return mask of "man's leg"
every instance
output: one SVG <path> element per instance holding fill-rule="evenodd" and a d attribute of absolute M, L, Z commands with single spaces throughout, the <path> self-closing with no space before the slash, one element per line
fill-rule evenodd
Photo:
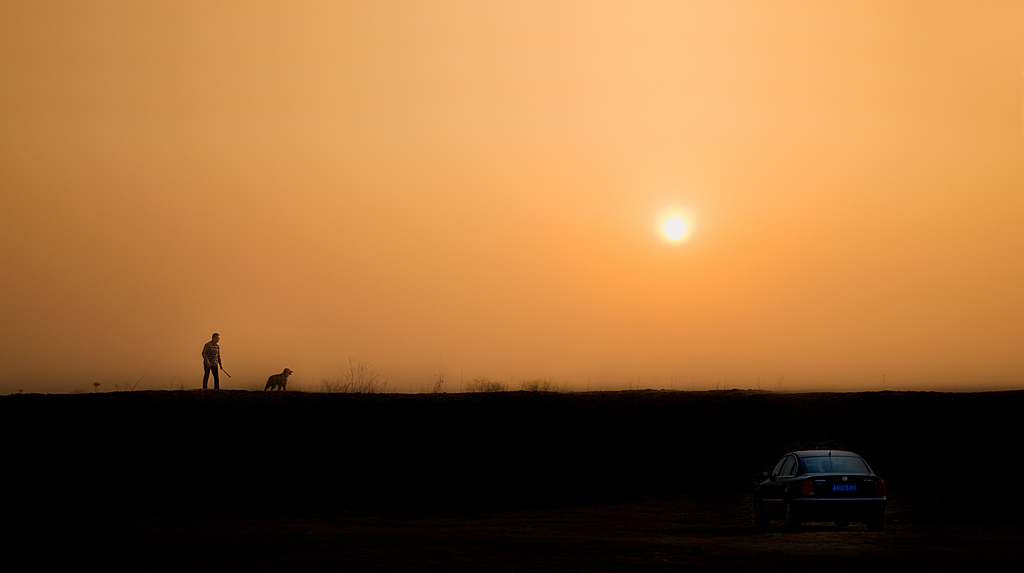
<path fill-rule="evenodd" d="M 214 378 L 214 389 L 219 389 L 219 369 L 217 366 L 213 366 L 212 369 L 213 374 Z"/>
<path fill-rule="evenodd" d="M 203 389 L 207 389 L 208 381 L 210 374 L 211 369 L 208 365 L 204 365 Z M 216 374 L 215 375 L 215 384 L 216 382 Z M 215 372 L 216 373 L 216 369 Z"/>

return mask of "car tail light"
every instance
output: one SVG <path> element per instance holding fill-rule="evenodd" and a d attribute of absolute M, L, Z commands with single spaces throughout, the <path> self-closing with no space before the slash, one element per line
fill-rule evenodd
<path fill-rule="evenodd" d="M 884 482 L 880 479 L 875 481 L 875 490 L 874 492 L 876 496 L 886 496 L 886 491 Z"/>
<path fill-rule="evenodd" d="M 814 483 L 813 479 L 808 479 L 803 481 L 801 489 L 800 494 L 805 496 L 810 495 L 814 495 Z"/>

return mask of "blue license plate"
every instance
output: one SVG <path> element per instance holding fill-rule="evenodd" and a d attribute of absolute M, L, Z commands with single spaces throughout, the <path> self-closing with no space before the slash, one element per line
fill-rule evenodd
<path fill-rule="evenodd" d="M 854 492 L 858 490 L 856 484 L 849 484 L 851 485 L 843 484 L 832 484 L 832 492 Z"/>

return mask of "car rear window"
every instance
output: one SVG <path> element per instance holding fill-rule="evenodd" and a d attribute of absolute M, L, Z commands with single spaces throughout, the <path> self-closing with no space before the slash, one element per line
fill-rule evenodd
<path fill-rule="evenodd" d="M 803 458 L 808 473 L 870 473 L 868 468 L 861 458 L 857 457 L 841 456 L 813 456 Z"/>

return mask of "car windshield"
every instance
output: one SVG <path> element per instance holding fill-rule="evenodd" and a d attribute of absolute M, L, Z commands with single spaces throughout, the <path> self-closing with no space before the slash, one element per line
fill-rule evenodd
<path fill-rule="evenodd" d="M 861 458 L 857 457 L 841 456 L 812 456 L 803 458 L 808 473 L 861 473 L 865 474 L 870 473 L 866 465 Z"/>

